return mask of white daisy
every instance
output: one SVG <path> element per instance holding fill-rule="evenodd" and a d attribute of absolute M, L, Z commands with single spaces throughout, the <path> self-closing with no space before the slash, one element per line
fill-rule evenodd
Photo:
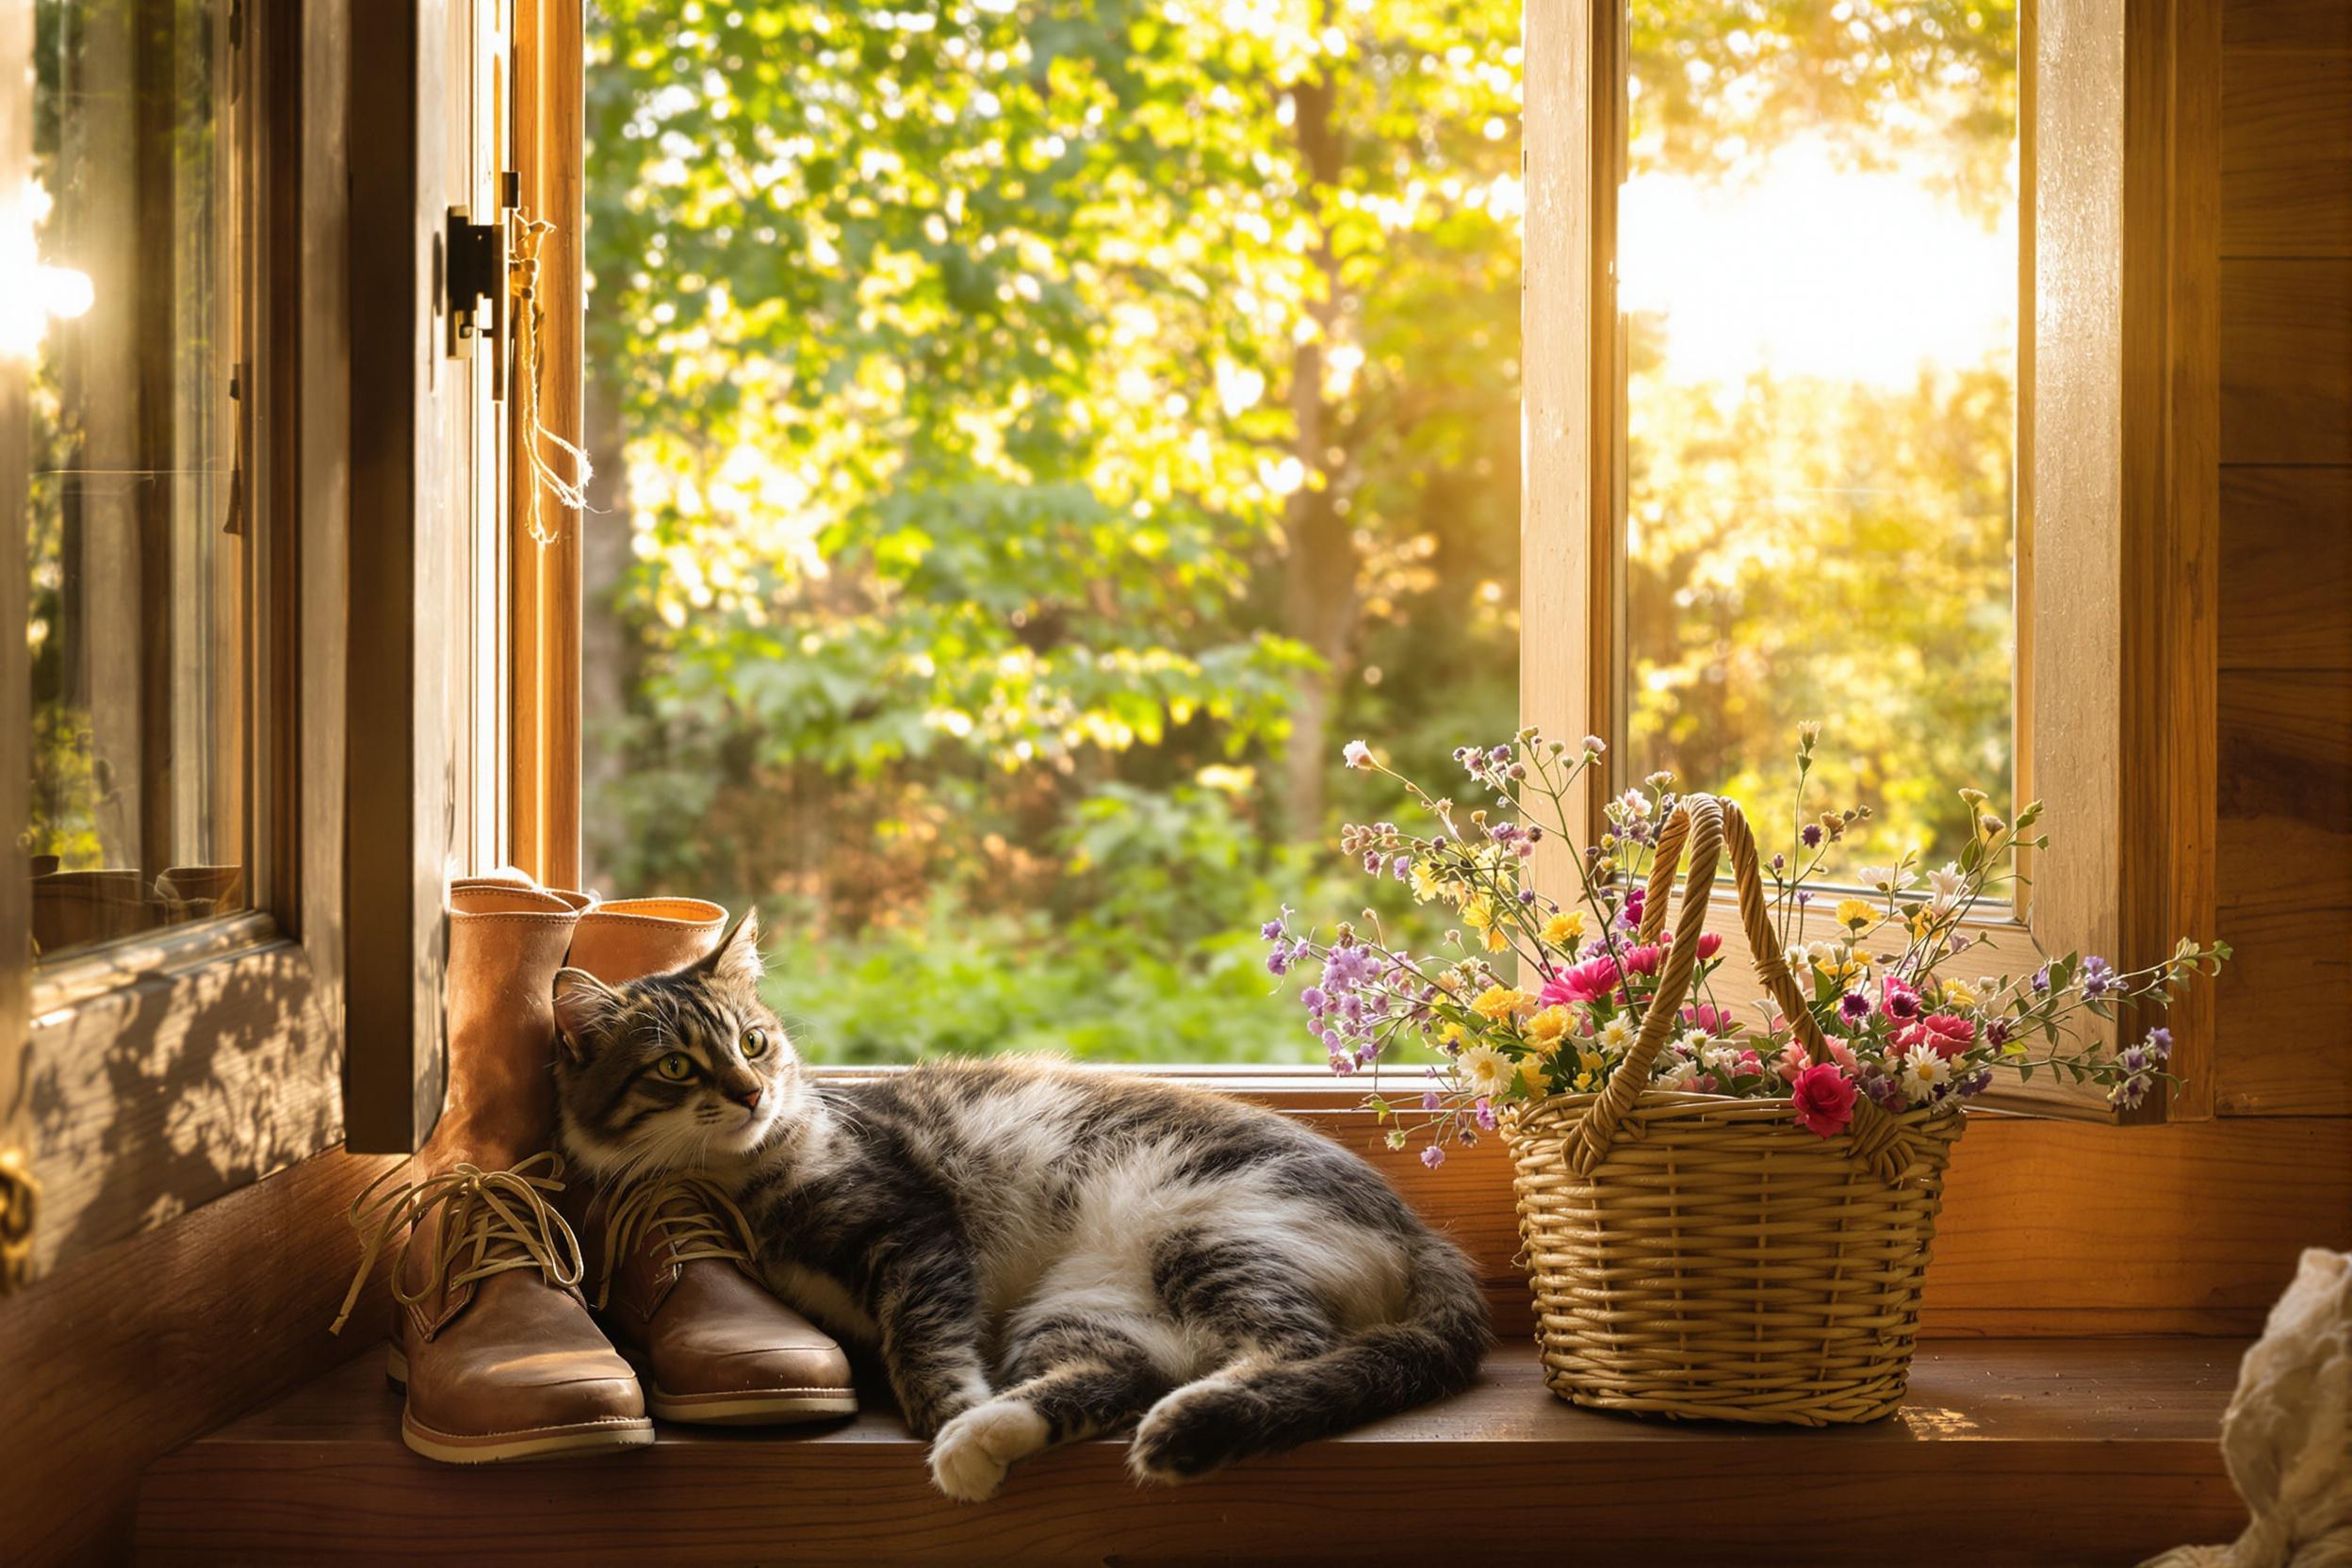
<path fill-rule="evenodd" d="M 1938 1086 L 1949 1083 L 1951 1075 L 1950 1064 L 1931 1051 L 1920 1050 L 1913 1053 L 1905 1061 L 1902 1076 L 1902 1086 L 1906 1099 L 1915 1103 L 1924 1102 L 1932 1097 Z"/>
<path fill-rule="evenodd" d="M 1607 1052 L 1621 1053 L 1630 1049 L 1637 1037 L 1637 1030 L 1627 1015 L 1621 1013 L 1612 1017 L 1598 1032 L 1596 1039 L 1601 1049 Z"/>
<path fill-rule="evenodd" d="M 1481 1043 L 1469 1047 L 1457 1060 L 1456 1067 L 1463 1085 L 1474 1096 L 1497 1099 L 1508 1089 L 1516 1072 L 1515 1064 L 1502 1053 L 1491 1045 Z"/>

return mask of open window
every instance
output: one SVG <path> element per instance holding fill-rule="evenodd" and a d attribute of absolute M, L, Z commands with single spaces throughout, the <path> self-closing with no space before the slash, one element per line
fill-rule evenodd
<path fill-rule="evenodd" d="M 2213 332 L 2180 212 L 2163 194 L 2173 86 L 2149 63 L 2171 46 L 2157 35 L 2129 62 L 2115 21 L 2066 7 L 1838 9 L 1834 26 L 1794 41 L 1737 28 L 1677 32 L 1655 8 L 1578 1 L 1528 13 L 1528 208 L 1555 220 L 1531 230 L 1527 260 L 1525 583 L 1524 710 L 1531 724 L 1588 712 L 1619 763 L 1579 805 L 1587 815 L 1679 749 L 1655 701 L 1684 686 L 1737 689 L 1739 722 L 1683 739 L 1730 775 L 1782 786 L 1771 745 L 1790 682 L 1834 727 L 1847 701 L 1916 738 L 1879 741 L 1880 784 L 1908 789 L 1937 752 L 1976 756 L 1988 794 L 2039 800 L 2062 851 L 2029 868 L 2030 893 L 1971 927 L 1991 972 L 2030 970 L 2035 947 L 2160 958 L 2174 932 L 2213 930 L 2213 510 L 2195 463 L 2213 404 L 2189 383 L 2160 372 Z M 1839 270 L 1899 245 L 1903 227 L 1923 253 L 1904 286 L 1945 293 L 1904 300 Z M 2107 1115 L 2094 1086 L 2042 1080 L 1999 1092 L 2003 1102 L 2067 1114 Z M 1933 617 L 1837 599 L 1857 575 L 1936 596 Z M 1671 309 L 1680 302 L 1700 329 L 1744 305 L 1737 329 L 1677 348 Z M 1901 552 L 1914 537 L 1936 546 L 1942 580 L 1907 582 Z M 2201 1040 L 2211 1001 L 2193 992 L 2177 1020 Z M 1714 921 L 1741 972 L 1737 922 L 1725 898 Z M 1936 801 L 1919 800 L 1911 841 L 1935 841 Z M 1743 210 L 1770 191 L 1773 224 L 1741 228 Z M 1662 475 L 1677 466 L 1697 475 L 1670 507 Z M 1785 794 L 1767 793 L 1759 821 L 1786 822 Z M 2203 1094 L 2195 1054 L 2181 1058 L 2193 1102 Z M 2126 87 L 2146 111 L 2125 131 Z M 1965 279 L 1937 269 L 1980 253 Z"/>

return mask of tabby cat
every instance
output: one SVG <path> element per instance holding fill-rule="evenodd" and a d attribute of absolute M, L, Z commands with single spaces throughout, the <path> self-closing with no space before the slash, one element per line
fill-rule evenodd
<path fill-rule="evenodd" d="M 846 1341 L 876 1349 L 909 1427 L 930 1442 L 930 1471 L 939 1489 L 960 1500 L 992 1495 L 1014 1461 L 1140 1419 L 1128 1460 L 1136 1479 L 1175 1482 L 1245 1457 L 1280 1450 L 1464 1388 L 1491 1338 L 1485 1305 L 1464 1255 L 1423 1226 L 1369 1165 L 1275 1113 L 1168 1083 L 1019 1058 L 935 1064 L 873 1078 L 820 1082 L 798 1062 L 777 1018 L 760 1002 L 757 923 L 747 916 L 712 956 L 689 968 L 613 988 L 569 968 L 555 980 L 562 1147 L 581 1180 L 613 1185 L 662 1169 L 702 1168 L 732 1194 L 750 1222 L 763 1275 L 778 1296 Z"/>

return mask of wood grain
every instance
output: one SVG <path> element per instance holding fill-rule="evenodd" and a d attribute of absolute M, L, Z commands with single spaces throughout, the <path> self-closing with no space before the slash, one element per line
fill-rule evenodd
<path fill-rule="evenodd" d="M 357 1258 L 356 1245 L 341 1211 L 365 1184 L 396 1161 L 327 1153 L 229 1196 L 171 1224 L 82 1259 L 0 1308 L 0 1553 L 16 1564 L 115 1560 L 127 1553 L 133 1494 L 145 1464 L 166 1450 L 350 1356 L 351 1343 L 326 1333 Z M 354 1320 L 360 1340 L 379 1333 L 390 1311 L 380 1270 Z"/>
<path fill-rule="evenodd" d="M 531 488 L 538 482 L 521 445 L 534 437 L 511 419 L 510 496 L 503 532 L 510 551 L 512 689 L 510 858 L 549 886 L 580 886 L 581 725 L 581 531 L 591 526 L 620 527 L 620 519 L 570 513 L 543 497 L 542 514 L 557 539 L 545 547 L 531 539 L 525 527 Z M 514 155 L 524 212 L 556 225 L 543 239 L 538 290 L 544 319 L 540 344 L 540 419 L 549 432 L 584 446 L 582 420 L 583 41 L 581 6 L 545 0 L 515 0 L 513 97 Z M 561 470 L 565 460 L 551 446 L 544 455 Z"/>
<path fill-rule="evenodd" d="M 2224 44 L 2230 49 L 2263 48 L 2299 50 L 2352 50 L 2352 8 L 2342 0 L 2228 0 L 2224 11 Z"/>
<path fill-rule="evenodd" d="M 2352 468 L 2227 467 L 2221 471 L 2221 502 L 2225 546 L 2222 557 L 2219 659 L 2223 671 L 2352 670 Z"/>
<path fill-rule="evenodd" d="M 29 865 L 13 848 L 0 862 L 0 1152 L 21 1152 L 28 1122 L 24 1087 L 30 1071 L 31 917 Z M 21 629 L 30 613 L 25 527 L 13 522 L 0 540 L 0 736 L 8 737 L 10 759 L 22 758 L 15 746 L 31 734 L 29 645 Z M 0 503 L 8 517 L 21 518 L 29 491 L 31 366 L 0 358 Z M 21 193 L 30 188 L 32 93 L 19 90 L 0 97 L 0 190 Z M 13 845 L 19 826 L 30 821 L 29 769 L 14 760 L 0 769 L 0 818 Z M 33 58 L 34 34 L 30 7 L 0 8 L 0 60 L 24 63 Z M 0 223 L 24 223 L 14 209 L 8 209 Z M 0 1296 L 10 1286 L 5 1268 L 0 1268 Z"/>
<path fill-rule="evenodd" d="M 2220 383 L 2221 388 L 2221 460 L 2232 464 L 2352 464 L 2352 259 L 2286 260 L 2226 260 L 2222 265 Z"/>
<path fill-rule="evenodd" d="M 919 1446 L 881 1409 L 828 1431 L 790 1435 L 665 1428 L 654 1447 L 619 1460 L 456 1474 L 407 1453 L 372 1355 L 155 1465 L 140 1494 L 139 1557 L 158 1562 L 468 1560 L 582 1562 L 733 1562 L 786 1554 L 793 1562 L 1052 1564 L 1431 1560 L 1553 1564 L 1576 1561 L 1831 1563 L 2127 1561 L 2184 1540 L 2228 1539 L 2242 1524 L 2214 1441 L 2242 1347 L 2232 1342 L 2141 1341 L 1953 1345 L 1922 1349 L 1905 1409 L 1876 1426 L 1817 1431 L 1645 1422 L 1571 1408 L 1543 1390 L 1531 1351 L 1507 1347 L 1491 1359 L 1482 1384 L 1460 1397 L 1175 1490 L 1134 1486 L 1118 1439 L 1093 1441 L 1027 1462 L 989 1504 L 958 1507 L 931 1491 Z M 1935 1511 L 1933 1533 L 1889 1495 L 1967 1499 Z"/>
<path fill-rule="evenodd" d="M 2239 952 L 2223 975 L 2218 998 L 2224 1044 L 2219 1086 L 2223 1111 L 2267 1114 L 2352 1114 L 2352 1045 L 2344 1020 L 2345 998 L 2352 989 L 2352 671 L 2237 672 L 2223 678 L 2223 743 L 2232 761 L 2223 800 L 2222 931 Z"/>
<path fill-rule="evenodd" d="M 2221 253 L 2230 257 L 2352 256 L 2352 49 L 2228 49 L 2221 56 Z"/>

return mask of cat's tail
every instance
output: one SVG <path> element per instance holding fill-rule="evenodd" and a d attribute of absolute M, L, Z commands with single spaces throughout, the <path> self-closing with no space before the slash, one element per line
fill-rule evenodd
<path fill-rule="evenodd" d="M 1493 1338 L 1487 1304 L 1468 1259 L 1451 1243 L 1425 1231 L 1412 1243 L 1405 1310 L 1396 1321 L 1357 1331 L 1324 1354 L 1289 1363 L 1250 1360 L 1173 1390 L 1144 1416 L 1129 1451 L 1129 1468 L 1138 1480 L 1169 1482 L 1185 1479 L 1244 1458 L 1284 1450 L 1460 1391 L 1469 1386 Z"/>

